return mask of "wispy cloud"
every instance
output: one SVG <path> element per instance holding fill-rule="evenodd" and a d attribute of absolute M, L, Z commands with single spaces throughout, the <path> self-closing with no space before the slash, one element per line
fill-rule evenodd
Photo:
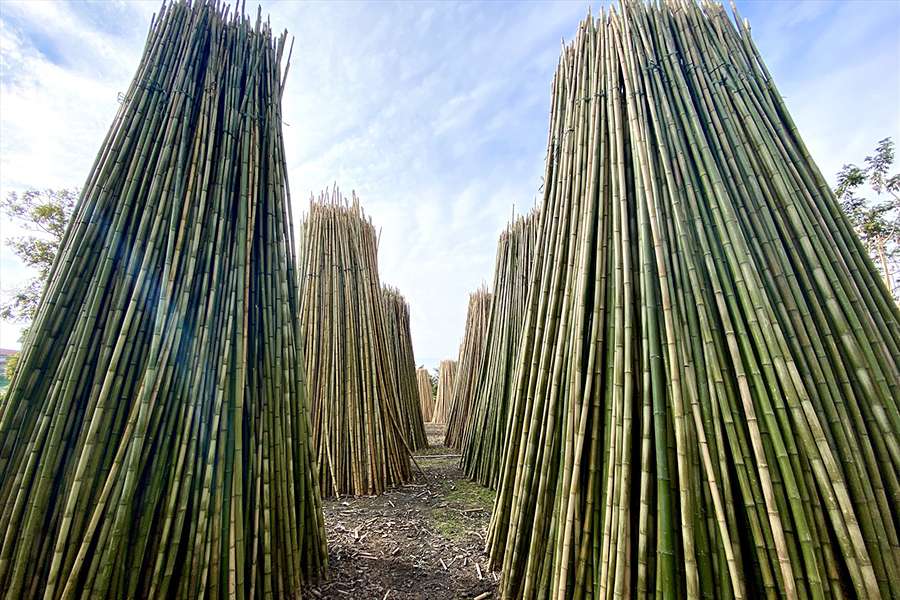
<path fill-rule="evenodd" d="M 380 263 L 382 280 L 398 286 L 410 302 L 416 361 L 430 366 L 455 354 L 462 336 L 468 293 L 491 278 L 497 237 L 515 207 L 520 213 L 533 205 L 543 171 L 550 86 L 562 39 L 572 36 L 589 3 L 352 2 L 308 3 L 279 1 L 262 3 L 275 25 L 287 28 L 295 38 L 293 60 L 284 98 L 285 142 L 296 215 L 305 211 L 309 195 L 337 183 L 345 190 L 355 189 L 381 232 Z M 45 187 L 78 186 L 83 181 L 117 107 L 116 94 L 126 88 L 139 58 L 150 16 L 158 3 L 0 3 L 0 193 L 27 186 Z M 820 2 L 741 2 L 741 6 L 802 131 L 827 175 L 886 135 L 898 135 L 900 79 L 897 5 Z M 26 275 L 0 247 L 0 290 Z M 14 345 L 17 331 L 2 323 L 0 346 Z"/>

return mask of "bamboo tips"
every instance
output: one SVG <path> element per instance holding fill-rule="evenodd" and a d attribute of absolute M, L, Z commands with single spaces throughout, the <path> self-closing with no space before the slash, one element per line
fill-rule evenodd
<path fill-rule="evenodd" d="M 381 493 L 386 488 L 406 481 L 410 475 L 409 451 L 402 423 L 403 402 L 396 378 L 388 314 L 378 275 L 376 232 L 371 222 L 364 214 L 355 195 L 347 203 L 336 188 L 331 195 L 325 193 L 310 204 L 309 214 L 303 225 L 304 259 L 300 321 L 305 343 L 313 438 L 323 493 L 327 495 Z"/>
<path fill-rule="evenodd" d="M 420 400 L 421 414 L 424 422 L 431 422 L 434 409 L 435 402 L 431 376 L 427 369 L 423 368 L 417 368 L 416 375 L 418 393 Z"/>
<path fill-rule="evenodd" d="M 452 360 L 443 360 L 439 366 L 437 391 L 431 423 L 444 424 L 448 423 L 450 404 L 455 383 L 457 362 Z"/>
<path fill-rule="evenodd" d="M 900 315 L 807 150 L 744 24 L 737 27 L 719 4 L 673 1 L 655 3 L 630 2 L 582 23 L 574 41 L 563 49 L 553 86 L 544 193 L 523 330 L 513 384 L 505 454 L 489 534 L 492 562 L 503 570 L 499 593 L 504 598 L 602 598 L 655 595 L 671 598 L 846 597 L 897 597 L 900 578 L 897 507 L 900 496 L 900 410 Z"/>
<path fill-rule="evenodd" d="M 281 127 L 281 65 L 286 35 L 274 39 L 268 22 L 222 11 L 210 3 L 166 2 L 152 24 L 142 60 L 90 173 L 61 247 L 6 401 L 0 407 L 0 588 L 6 598 L 135 597 L 293 597 L 326 563 L 325 537 L 310 438 L 299 330 L 296 323 L 299 301 Z"/>
<path fill-rule="evenodd" d="M 485 362 L 478 373 L 472 408 L 463 433 L 461 465 L 466 476 L 488 487 L 495 488 L 506 443 L 506 427 L 525 312 L 538 221 L 536 210 L 526 216 L 515 219 L 500 236 L 497 250 L 489 324 L 484 344 Z"/>
<path fill-rule="evenodd" d="M 470 295 L 464 337 L 460 347 L 458 366 L 454 379 L 453 392 L 450 400 L 447 431 L 445 437 L 445 445 L 456 450 L 460 450 L 464 430 L 468 421 L 484 360 L 485 342 L 491 307 L 492 295 L 486 288 L 481 288 Z"/>
<path fill-rule="evenodd" d="M 428 446 L 420 404 L 418 387 L 410 327 L 409 305 L 396 288 L 385 285 L 382 289 L 387 320 L 388 338 L 391 348 L 391 361 L 398 391 L 400 427 L 404 434 L 406 442 L 410 449 L 417 450 Z"/>

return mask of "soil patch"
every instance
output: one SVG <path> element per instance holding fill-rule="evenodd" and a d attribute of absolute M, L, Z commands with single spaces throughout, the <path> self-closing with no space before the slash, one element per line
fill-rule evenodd
<path fill-rule="evenodd" d="M 426 425 L 430 448 L 416 454 L 416 459 L 424 474 L 417 473 L 413 482 L 373 497 L 350 497 L 324 500 L 324 510 L 329 550 L 329 578 L 304 591 L 307 597 L 329 599 L 351 598 L 355 600 L 469 599 L 479 597 L 490 597 L 497 584 L 498 574 L 488 571 L 484 540 L 495 493 L 465 479 L 458 467 L 459 458 L 454 451 L 443 446 L 444 425 Z"/>

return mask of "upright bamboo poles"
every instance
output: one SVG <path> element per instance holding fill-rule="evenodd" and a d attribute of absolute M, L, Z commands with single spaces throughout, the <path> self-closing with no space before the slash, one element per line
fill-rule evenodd
<path fill-rule="evenodd" d="M 246 597 L 296 597 L 305 579 L 323 569 L 326 559 L 325 538 L 309 430 L 302 353 L 295 316 L 299 308 L 293 234 L 281 126 L 282 61 L 286 34 L 275 39 L 267 22 L 227 12 L 209 3 L 165 2 L 151 26 L 141 63 L 96 159 L 67 230 L 0 417 L 0 588 L 5 598 Z"/>
<path fill-rule="evenodd" d="M 397 289 L 389 286 L 383 286 L 382 291 L 387 318 L 388 338 L 391 345 L 391 359 L 398 391 L 400 427 L 411 450 L 417 450 L 428 446 L 420 404 L 419 393 L 411 335 L 409 305 Z"/>
<path fill-rule="evenodd" d="M 309 213 L 303 225 L 304 256 L 300 324 L 306 345 L 307 373 L 311 407 L 311 422 L 322 490 L 325 495 L 375 494 L 410 477 L 409 449 L 401 423 L 401 397 L 393 362 L 393 343 L 389 335 L 388 316 L 378 274 L 376 232 L 370 220 L 365 216 L 355 194 L 347 202 L 336 187 L 331 194 L 324 193 L 310 203 Z"/>
<path fill-rule="evenodd" d="M 431 422 L 434 409 L 434 405 L 435 399 L 431 376 L 427 369 L 423 368 L 417 368 L 416 375 L 418 393 L 420 400 L 421 414 L 424 422 Z"/>
<path fill-rule="evenodd" d="M 479 378 L 484 362 L 485 344 L 491 308 L 492 294 L 483 287 L 470 295 L 465 331 L 459 354 L 458 368 L 454 380 L 453 393 L 450 400 L 447 431 L 445 437 L 445 445 L 457 450 L 461 447 L 464 429 L 469 419 Z"/>
<path fill-rule="evenodd" d="M 439 366 L 437 392 L 431 422 L 438 424 L 447 424 L 449 417 L 450 403 L 455 383 L 457 362 L 453 360 L 443 360 Z"/>
<path fill-rule="evenodd" d="M 472 409 L 464 427 L 461 466 L 466 476 L 488 487 L 495 488 L 506 443 L 507 420 L 511 401 L 516 362 L 524 319 L 538 220 L 536 210 L 525 216 L 516 218 L 500 236 L 495 263 L 494 281 L 489 323 L 484 344 L 485 362 L 478 373 Z"/>
<path fill-rule="evenodd" d="M 506 453 L 488 535 L 493 565 L 504 569 L 499 591 L 503 598 L 603 598 L 631 596 L 754 598 L 761 597 L 897 597 L 900 568 L 898 535 L 900 396 L 900 316 L 807 150 L 744 24 L 736 26 L 719 4 L 672 1 L 656 3 L 630 2 L 583 22 L 574 41 L 563 50 L 554 82 L 544 191 L 533 273 L 515 379 Z"/>

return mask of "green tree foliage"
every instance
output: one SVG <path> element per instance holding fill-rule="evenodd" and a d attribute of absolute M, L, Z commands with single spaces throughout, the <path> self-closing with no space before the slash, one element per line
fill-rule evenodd
<path fill-rule="evenodd" d="M 7 381 L 11 381 L 15 373 L 18 362 L 19 361 L 20 353 L 16 352 L 16 353 L 8 357 L 4 369 L 3 375 Z"/>
<path fill-rule="evenodd" d="M 838 174 L 835 192 L 841 206 L 882 275 L 894 298 L 900 301 L 900 173 L 890 174 L 895 158 L 894 143 L 890 137 L 879 142 L 873 154 L 866 157 L 863 166 L 845 164 Z"/>
<path fill-rule="evenodd" d="M 8 239 L 7 244 L 24 263 L 36 271 L 36 275 L 20 287 L 12 290 L 9 297 L 0 302 L 0 319 L 13 321 L 28 322 L 33 318 L 45 284 L 49 276 L 64 233 L 78 197 L 78 191 L 65 189 L 57 190 L 30 190 L 20 193 L 13 192 L 0 201 L 0 211 L 6 217 L 19 224 L 29 234 Z"/>

